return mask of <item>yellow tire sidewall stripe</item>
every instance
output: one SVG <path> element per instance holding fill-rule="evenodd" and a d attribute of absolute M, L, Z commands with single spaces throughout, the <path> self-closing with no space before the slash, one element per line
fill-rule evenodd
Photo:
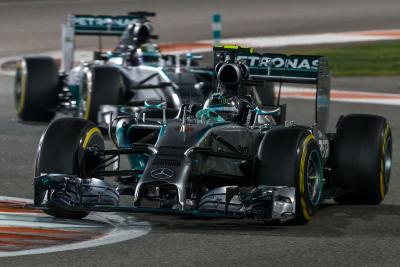
<path fill-rule="evenodd" d="M 19 114 L 23 113 L 24 109 L 25 100 L 26 96 L 27 76 L 26 71 L 26 62 L 23 60 L 18 64 L 17 68 L 20 72 L 20 85 L 21 93 L 19 101 L 18 114 Z"/>
<path fill-rule="evenodd" d="M 382 144 L 381 152 L 382 152 L 380 163 L 380 178 L 379 176 L 380 181 L 379 183 L 381 200 L 383 200 L 385 196 L 386 192 L 385 179 L 385 170 L 384 157 L 386 152 L 386 148 L 388 140 L 389 132 L 389 127 L 387 124 L 384 131 L 384 138 Z"/>
<path fill-rule="evenodd" d="M 305 139 L 303 143 L 303 148 L 301 156 L 299 172 L 299 180 L 300 202 L 301 208 L 303 215 L 306 220 L 310 220 L 311 219 L 311 215 L 308 210 L 308 207 L 307 202 L 305 198 L 305 169 L 305 161 L 307 156 L 308 150 L 307 146 L 310 141 L 315 139 L 313 135 L 309 134 Z"/>
<path fill-rule="evenodd" d="M 94 127 L 90 129 L 87 133 L 83 140 L 82 146 L 85 150 L 87 147 L 87 146 L 89 143 L 92 137 L 92 136 L 97 135 L 95 134 L 101 135 L 101 131 L 96 127 Z"/>

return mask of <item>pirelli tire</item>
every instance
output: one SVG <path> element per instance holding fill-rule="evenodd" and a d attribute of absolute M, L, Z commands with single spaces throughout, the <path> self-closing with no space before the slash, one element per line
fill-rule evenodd
<path fill-rule="evenodd" d="M 294 187 L 296 190 L 295 202 L 296 207 L 295 216 L 293 222 L 297 224 L 307 224 L 315 214 L 319 207 L 322 200 L 323 184 L 323 163 L 318 144 L 314 137 L 310 132 L 303 128 L 297 127 L 283 127 L 270 130 L 266 134 L 261 141 L 255 166 L 255 176 L 258 185 L 283 186 Z"/>
<path fill-rule="evenodd" d="M 49 57 L 25 57 L 17 64 L 14 87 L 14 92 L 15 106 L 17 111 L 17 115 L 21 120 L 28 121 L 50 121 L 55 115 L 58 102 L 58 94 L 61 88 L 57 65 L 54 59 Z"/>
<path fill-rule="evenodd" d="M 83 83 L 83 92 L 80 103 L 81 104 L 80 109 L 82 117 L 87 120 L 97 123 L 98 121 L 98 112 L 101 105 L 115 105 L 124 104 L 125 100 L 125 94 L 121 72 L 116 67 L 104 65 L 105 66 L 94 66 L 86 68 Z"/>
<path fill-rule="evenodd" d="M 339 203 L 346 204 L 378 204 L 383 200 L 389 189 L 390 174 L 392 161 L 392 140 L 391 129 L 386 119 L 380 116 L 360 114 L 352 114 L 340 118 L 337 125 L 336 136 L 333 144 L 332 159 L 333 181 L 335 187 L 339 187 L 345 189 L 348 193 L 334 199 Z"/>
<path fill-rule="evenodd" d="M 95 146 L 104 149 L 104 141 L 100 130 L 93 123 L 83 119 L 77 118 L 62 118 L 54 121 L 50 124 L 42 136 L 38 148 L 35 164 L 35 177 L 44 173 L 67 174 L 76 175 L 79 177 L 85 177 L 87 172 L 97 164 L 96 159 L 91 160 L 90 158 L 84 157 L 84 148 L 91 146 Z M 80 211 L 71 211 L 63 209 L 51 201 L 51 194 L 50 199 L 47 204 L 48 208 L 43 212 L 56 217 L 72 219 L 79 219 L 88 215 L 88 212 Z"/>

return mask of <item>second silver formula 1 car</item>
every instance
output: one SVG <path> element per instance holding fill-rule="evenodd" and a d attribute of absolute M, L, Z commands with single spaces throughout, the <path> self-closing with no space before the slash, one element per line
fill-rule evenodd
<path fill-rule="evenodd" d="M 26 57 L 22 59 L 16 70 L 15 83 L 15 100 L 18 117 L 23 120 L 34 121 L 50 121 L 57 112 L 61 112 L 86 119 L 98 123 L 108 122 L 107 115 L 110 110 L 116 114 L 123 113 L 127 110 L 142 108 L 145 99 L 159 99 L 167 103 L 167 116 L 175 116 L 181 105 L 185 103 L 204 101 L 211 90 L 213 75 L 212 69 L 193 67 L 200 56 L 189 54 L 183 58 L 178 55 L 171 55 L 161 54 L 157 46 L 149 41 L 158 37 L 153 34 L 153 28 L 148 18 L 156 14 L 148 12 L 132 12 L 125 16 L 109 16 L 69 15 L 63 27 L 63 40 L 61 66 L 60 71 L 55 59 L 48 57 Z M 118 44 L 112 51 L 103 52 L 100 44 L 100 51 L 95 51 L 93 61 L 79 63 L 74 65 L 75 35 L 91 35 L 98 36 L 100 41 L 103 36 L 121 36 Z"/>

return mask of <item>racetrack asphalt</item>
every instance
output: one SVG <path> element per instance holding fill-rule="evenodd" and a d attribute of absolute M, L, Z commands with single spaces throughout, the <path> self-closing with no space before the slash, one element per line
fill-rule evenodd
<path fill-rule="evenodd" d="M 329 128 L 333 129 L 339 115 L 351 113 L 371 113 L 386 116 L 391 124 L 394 143 L 394 157 L 390 190 L 384 202 L 378 206 L 341 206 L 330 202 L 324 205 L 310 223 L 304 226 L 286 226 L 268 225 L 250 220 L 209 220 L 181 217 L 141 214 L 135 216 L 151 223 L 152 229 L 149 234 L 140 238 L 105 246 L 65 252 L 7 258 L 0 258 L 0 266 L 168 266 L 195 266 L 199 265 L 224 266 L 398 266 L 400 261 L 400 169 L 398 140 L 400 136 L 400 121 L 398 106 L 340 103 L 332 102 Z M 388 28 L 400 28 L 400 3 L 396 1 L 330 1 L 323 4 L 319 1 L 296 0 L 296 5 L 288 1 L 192 1 L 111 1 L 48 1 L 37 1 L 0 1 L 0 56 L 11 54 L 52 50 L 59 47 L 59 27 L 64 14 L 71 12 L 82 13 L 104 13 L 116 14 L 130 10 L 157 10 L 160 16 L 154 20 L 156 30 L 160 32 L 162 41 L 190 41 L 210 38 L 208 18 L 215 11 L 222 10 L 225 35 L 235 36 L 301 33 Z M 32 184 L 33 166 L 36 149 L 41 134 L 45 128 L 45 124 L 20 123 L 16 118 L 12 95 L 13 77 L 0 75 L 0 195 L 32 198 Z M 333 88 L 338 89 L 396 93 L 400 92 L 400 77 L 377 77 L 359 78 L 333 78 Z M 288 118 L 303 123 L 311 123 L 314 101 L 285 99 L 288 104 Z"/>

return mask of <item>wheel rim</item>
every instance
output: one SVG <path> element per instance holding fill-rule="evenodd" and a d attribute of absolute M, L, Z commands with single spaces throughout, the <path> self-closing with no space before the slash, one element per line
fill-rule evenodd
<path fill-rule="evenodd" d="M 322 170 L 322 166 L 321 159 L 319 153 L 315 150 L 313 150 L 310 154 L 307 164 L 306 182 L 307 190 L 307 194 L 310 201 L 314 206 L 318 205 L 320 201 L 323 183 Z"/>

